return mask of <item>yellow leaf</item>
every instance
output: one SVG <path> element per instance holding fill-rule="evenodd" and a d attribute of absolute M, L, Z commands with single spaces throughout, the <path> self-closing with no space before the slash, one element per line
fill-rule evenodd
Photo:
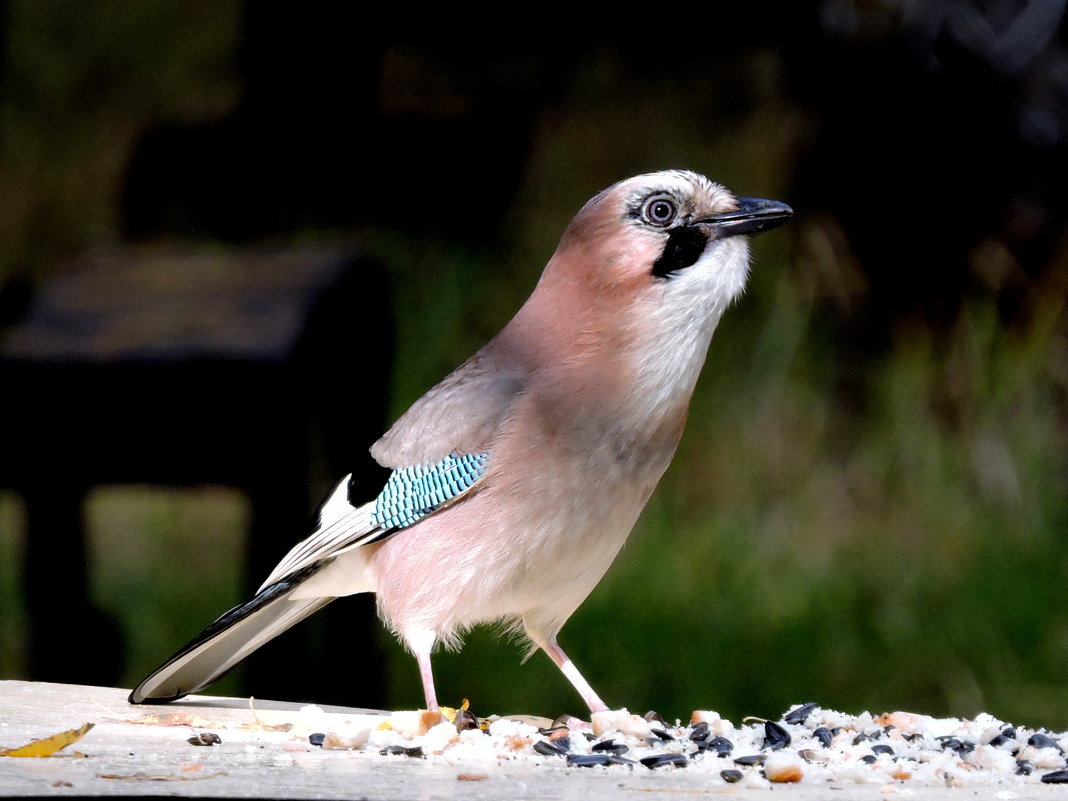
<path fill-rule="evenodd" d="M 17 757 L 45 757 L 49 756 L 81 739 L 95 724 L 86 722 L 82 727 L 65 731 L 42 739 L 33 741 L 23 746 L 12 749 L 0 749 L 0 756 Z"/>

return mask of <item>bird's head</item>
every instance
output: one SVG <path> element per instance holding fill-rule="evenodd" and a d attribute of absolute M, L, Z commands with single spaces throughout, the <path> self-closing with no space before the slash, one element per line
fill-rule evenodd
<path fill-rule="evenodd" d="M 748 272 L 748 236 L 782 225 L 793 214 L 789 206 L 773 201 L 737 197 L 725 187 L 690 171 L 665 171 L 633 177 L 613 185 L 588 201 L 569 224 L 554 256 L 546 268 L 535 296 L 553 306 L 555 317 L 569 319 L 589 330 L 591 325 L 604 332 L 615 328 L 605 317 L 614 318 L 619 325 L 629 308 L 648 323 L 660 317 L 664 331 L 679 325 L 714 326 L 721 312 L 743 290 Z"/>
<path fill-rule="evenodd" d="M 602 289 L 656 287 L 672 293 L 666 284 L 678 283 L 674 290 L 693 291 L 699 284 L 728 302 L 743 289 L 748 269 L 748 237 L 786 222 L 793 213 L 789 206 L 775 201 L 736 197 L 731 191 L 701 175 L 687 171 L 666 171 L 633 177 L 612 186 L 592 198 L 573 219 L 562 240 L 558 254 L 579 256 L 583 272 Z"/>

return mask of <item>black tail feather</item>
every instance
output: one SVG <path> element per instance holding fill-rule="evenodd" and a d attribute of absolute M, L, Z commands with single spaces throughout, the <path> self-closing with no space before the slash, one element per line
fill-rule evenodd
<path fill-rule="evenodd" d="M 139 684 L 129 695 L 129 702 L 135 704 L 160 704 L 170 702 L 202 689 L 227 674 L 253 651 L 333 600 L 333 596 L 295 600 L 290 597 L 294 589 L 320 570 L 327 562 L 321 560 L 265 588 L 251 600 L 226 612 Z"/>

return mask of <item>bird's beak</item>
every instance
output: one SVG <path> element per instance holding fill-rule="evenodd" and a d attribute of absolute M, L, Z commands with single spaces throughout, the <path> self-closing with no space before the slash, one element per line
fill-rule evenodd
<path fill-rule="evenodd" d="M 756 198 L 737 197 L 738 210 L 716 215 L 696 222 L 695 224 L 709 226 L 713 238 L 724 238 L 741 234 L 755 234 L 772 229 L 786 222 L 794 213 L 789 205 L 776 201 Z"/>

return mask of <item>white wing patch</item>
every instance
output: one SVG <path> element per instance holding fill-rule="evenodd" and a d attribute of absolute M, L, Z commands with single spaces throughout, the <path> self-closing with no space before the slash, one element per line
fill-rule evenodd
<path fill-rule="evenodd" d="M 322 560 L 336 556 L 341 550 L 362 545 L 364 541 L 381 533 L 381 528 L 372 521 L 375 501 L 355 508 L 348 502 L 348 490 L 351 477 L 349 473 L 334 489 L 321 508 L 318 528 L 309 537 L 296 545 L 280 562 L 256 592 L 260 592 L 291 574 Z"/>

